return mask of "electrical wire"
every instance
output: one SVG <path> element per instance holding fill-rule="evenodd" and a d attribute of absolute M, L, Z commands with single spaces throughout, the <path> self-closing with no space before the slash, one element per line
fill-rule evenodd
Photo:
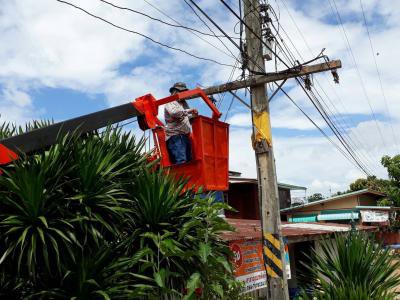
<path fill-rule="evenodd" d="M 200 60 L 212 62 L 217 64 L 223 66 L 233 67 L 233 65 L 222 63 L 213 59 L 201 57 L 191 53 L 185 50 L 168 45 L 159 41 L 154 40 L 154 39 L 149 36 L 139 32 L 132 30 L 126 28 L 115 24 L 82 8 L 72 3 L 62 0 L 55 0 L 55 1 L 68 5 L 77 9 L 94 18 L 102 21 L 116 28 L 133 34 L 138 35 L 149 40 L 153 43 L 166 48 L 172 50 L 183 53 L 187 55 Z"/>
<path fill-rule="evenodd" d="M 200 39 L 214 48 L 220 52 L 232 58 L 237 59 L 231 54 L 226 52 L 207 40 L 197 33 L 188 29 L 186 29 L 186 30 Z M 183 28 L 187 27 L 183 25 L 180 22 L 175 19 L 147 0 L 142 0 L 144 1 L 150 6 L 156 10 L 161 14 L 168 18 Z M 208 34 L 206 35 L 214 37 L 214 35 Z"/>
<path fill-rule="evenodd" d="M 232 95 L 231 101 L 226 113 L 224 118 L 224 122 L 226 122 L 226 120 L 230 111 L 232 107 L 233 102 L 235 98 L 235 97 L 236 96 Z"/>
<path fill-rule="evenodd" d="M 350 157 L 348 153 L 347 153 L 329 137 L 329 135 L 322 129 L 316 123 L 290 96 L 285 90 L 281 88 L 281 90 L 285 95 L 302 113 L 323 135 L 324 137 L 328 139 L 328 140 L 348 161 L 363 172 L 368 176 L 369 174 L 364 168 L 355 162 L 355 160 Z M 274 83 L 278 86 L 276 82 Z"/>
<path fill-rule="evenodd" d="M 368 172 L 363 164 L 356 155 L 352 149 L 345 140 L 341 134 L 337 129 L 337 128 L 330 118 L 329 116 L 323 108 L 319 101 L 315 98 L 314 97 L 314 102 L 303 86 L 298 78 L 296 78 L 297 81 L 301 86 L 306 93 L 306 94 L 312 102 L 317 110 L 323 118 L 330 128 L 335 135 L 354 160 L 359 167 L 366 173 L 368 173 Z M 222 0 L 221 1 L 224 3 L 224 1 Z"/>
<path fill-rule="evenodd" d="M 305 87 L 299 82 L 299 84 L 309 99 L 320 114 L 321 116 L 342 145 L 347 151 L 354 160 L 360 167 L 366 175 L 371 175 L 365 168 L 357 156 L 352 149 L 345 141 L 340 133 L 330 119 L 326 114 L 326 113 L 321 106 L 318 100 L 318 99 L 312 97 L 312 94 L 310 95 Z"/>
<path fill-rule="evenodd" d="M 138 121 L 137 118 L 135 118 L 130 121 L 124 122 L 126 123 L 120 123 L 122 122 L 117 123 L 114 127 L 111 127 L 111 130 L 115 130 L 120 128 L 124 128 L 122 127 L 129 125 Z M 99 135 L 104 135 L 107 131 L 107 129 L 102 130 L 104 131 L 99 132 Z"/>
<path fill-rule="evenodd" d="M 352 144 L 358 148 L 362 144 L 358 138 L 358 135 L 354 131 L 354 136 L 355 142 L 351 136 L 346 133 L 351 130 L 349 125 L 346 119 L 343 119 L 343 123 L 335 116 L 340 114 L 334 102 L 333 102 L 320 84 L 317 78 L 315 81 L 317 85 L 321 90 L 332 106 L 336 114 L 331 111 L 321 95 L 318 96 L 322 100 L 329 111 L 333 118 L 337 123 L 342 133 L 344 133 Z M 297 31 L 302 38 L 304 43 L 313 57 L 314 55 L 308 43 L 299 27 L 290 12 L 284 1 L 282 0 L 284 7 L 292 22 L 295 26 Z M 330 82 L 327 78 L 327 76 L 324 72 L 324 79 L 328 82 L 329 86 L 335 95 L 338 101 L 341 105 L 344 111 L 349 114 L 345 108 L 342 101 Z M 283 27 L 281 26 L 283 32 L 300 58 L 304 61 L 304 59 L 299 51 L 292 41 L 290 37 Z M 292 59 L 294 65 L 296 60 L 281 35 L 277 33 L 278 37 L 284 45 L 285 48 L 289 53 Z M 372 159 L 368 152 L 364 153 L 360 152 L 361 156 L 372 165 L 374 164 Z M 315 87 L 315 91 L 319 94 L 317 89 Z M 272 24 L 275 31 L 277 31 L 273 24 Z M 270 10 L 273 10 L 272 6 Z M 354 127 L 356 125 L 353 123 Z"/>
<path fill-rule="evenodd" d="M 339 22 L 341 26 L 341 28 L 347 43 L 347 48 L 350 54 L 357 72 L 361 85 L 364 94 L 371 112 L 373 118 L 377 127 L 380 136 L 382 140 L 383 144 L 386 148 L 386 144 L 380 127 L 373 109 L 368 95 L 366 89 L 365 85 L 363 80 L 356 60 L 346 31 L 340 14 L 336 4 L 336 0 L 332 0 L 333 2 L 336 13 L 337 19 Z M 333 12 L 333 10 L 331 0 L 328 0 L 331 8 Z"/>
<path fill-rule="evenodd" d="M 240 16 L 231 8 L 229 4 L 227 4 L 224 0 L 220 0 L 223 4 L 235 17 L 239 19 L 239 21 L 243 23 L 243 24 L 254 36 L 257 39 L 273 54 L 277 57 L 277 59 L 283 63 L 288 69 L 292 69 L 291 68 L 274 50 L 257 34 L 243 19 L 240 19 Z M 193 0 L 189 0 L 192 2 L 193 2 Z"/>
<path fill-rule="evenodd" d="M 207 23 L 200 17 L 192 6 L 185 0 L 184 1 L 191 10 L 197 17 L 208 29 L 211 32 L 213 36 L 217 38 L 224 47 L 230 52 L 232 56 L 235 56 L 227 45 L 221 40 Z M 232 39 L 232 37 L 228 36 L 225 32 L 224 35 L 227 38 Z"/>
<path fill-rule="evenodd" d="M 364 22 L 368 37 L 372 56 L 374 61 L 375 66 L 381 91 L 385 105 L 386 111 L 390 119 L 392 119 L 388 105 L 388 103 L 384 90 L 380 71 L 377 62 L 375 55 L 375 53 L 372 42 L 371 37 L 366 18 L 364 7 L 362 3 L 362 0 L 360 0 L 360 5 Z M 399 145 L 392 123 L 393 122 L 389 122 L 393 136 L 394 140 L 397 145 Z"/>
<path fill-rule="evenodd" d="M 200 8 L 198 4 L 197 4 L 192 0 L 188 0 L 192 3 L 191 4 L 195 6 L 197 10 L 199 10 L 215 27 L 228 38 L 233 45 L 240 51 L 242 51 L 242 49 L 240 47 L 233 39 L 229 38 L 229 36 L 204 10 Z M 246 57 L 254 63 L 254 65 L 258 67 L 260 71 L 250 70 L 248 71 L 254 74 L 260 75 L 264 75 L 266 74 L 264 68 L 252 60 L 252 58 L 250 58 L 246 56 Z M 242 52 L 242 56 L 246 54 Z M 185 2 L 187 1 L 185 0 L 184 0 Z"/>
<path fill-rule="evenodd" d="M 311 97 L 307 92 L 307 90 L 303 87 L 302 83 L 299 78 L 295 78 L 295 79 L 305 92 L 307 96 L 313 104 L 324 120 L 341 143 L 355 161 L 359 167 L 363 169 L 365 173 L 368 173 L 362 165 L 362 164 L 357 157 L 354 152 L 343 140 L 343 138 L 340 132 L 338 132 L 331 122 L 331 120 L 327 118 L 317 101 L 313 101 Z M 220 0 L 228 9 L 233 14 L 243 23 L 245 27 L 249 29 L 249 31 L 259 39 L 273 54 L 277 56 L 277 54 L 263 41 L 261 37 L 258 36 L 250 26 L 248 26 L 244 20 L 240 20 L 240 18 L 237 14 L 224 0 Z M 290 68 L 288 64 L 284 60 L 278 56 L 278 58 L 286 67 Z"/>
<path fill-rule="evenodd" d="M 337 123 L 338 128 L 337 128 L 340 133 L 346 135 L 349 140 L 349 141 L 345 143 L 350 143 L 354 145 L 352 146 L 356 146 L 356 144 L 353 140 L 351 136 L 347 134 L 347 132 L 342 125 L 342 123 L 330 109 L 326 102 L 322 99 L 325 99 L 321 96 L 316 88 L 314 88 L 318 96 L 321 100 L 328 111 L 326 114 L 329 119 L 331 119 L 330 115 L 332 116 L 333 120 L 330 121 L 334 124 Z M 316 81 L 317 84 L 320 88 L 335 110 L 337 111 L 337 109 L 333 102 L 330 99 L 330 98 L 323 88 L 320 86 L 318 81 Z M 285 56 L 289 58 L 288 60 L 289 60 L 294 66 L 296 61 L 293 55 L 294 54 L 289 53 L 290 54 Z M 369 159 L 362 153 L 360 154 L 368 161 Z M 349 127 L 346 128 L 349 130 Z M 341 138 L 344 139 L 344 137 Z M 285 50 L 284 53 L 286 52 Z"/>
<path fill-rule="evenodd" d="M 121 9 L 122 10 L 126 10 L 143 16 L 155 21 L 162 23 L 162 24 L 177 28 L 180 28 L 191 31 L 207 36 L 213 36 L 213 35 L 203 32 L 194 28 L 190 27 L 180 24 L 173 24 L 154 17 L 140 11 L 127 7 L 120 6 L 118 5 L 105 0 L 98 0 L 109 5 L 115 8 Z M 144 0 L 145 2 L 149 4 L 146 0 Z M 221 37 L 225 37 L 223 36 L 218 36 Z M 237 37 L 232 37 L 235 38 Z"/>
<path fill-rule="evenodd" d="M 224 92 L 220 98 L 220 100 L 218 104 L 217 105 L 218 110 L 221 107 L 226 94 L 226 92 Z M 227 83 L 231 82 L 234 75 L 234 73 L 236 69 L 234 68 L 232 68 L 232 70 L 230 74 L 226 83 Z M 236 67 L 236 62 L 235 65 Z M 220 95 L 219 93 L 218 95 Z"/>

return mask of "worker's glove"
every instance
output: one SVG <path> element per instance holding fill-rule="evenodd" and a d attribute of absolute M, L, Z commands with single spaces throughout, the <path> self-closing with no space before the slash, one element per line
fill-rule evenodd
<path fill-rule="evenodd" d="M 193 116 L 197 116 L 198 114 L 198 113 L 197 109 L 190 109 L 187 111 L 193 115 Z"/>

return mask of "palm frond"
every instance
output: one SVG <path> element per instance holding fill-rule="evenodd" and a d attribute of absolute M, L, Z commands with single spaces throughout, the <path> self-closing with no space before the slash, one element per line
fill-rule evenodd
<path fill-rule="evenodd" d="M 333 240 L 326 240 L 321 243 L 321 252 L 314 251 L 310 259 L 313 264 L 303 264 L 312 276 L 307 281 L 306 288 L 316 294 L 321 295 L 325 295 L 322 299 L 395 299 L 394 289 L 400 282 L 400 277 L 395 273 L 396 269 L 400 267 L 400 263 L 388 250 L 383 248 L 372 239 L 364 234 L 351 232 L 347 235 L 336 235 Z M 361 298 L 354 298 L 354 291 L 356 291 Z M 363 298 L 362 295 L 368 295 L 368 298 Z M 342 294 L 344 298 L 337 297 Z"/>

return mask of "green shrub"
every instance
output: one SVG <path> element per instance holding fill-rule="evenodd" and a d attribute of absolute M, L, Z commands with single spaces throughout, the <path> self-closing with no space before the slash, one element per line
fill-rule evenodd
<path fill-rule="evenodd" d="M 203 199 L 192 190 L 185 191 L 185 179 L 177 180 L 163 170 L 155 170 L 153 166 L 148 164 L 147 155 L 144 151 L 144 140 L 137 140 L 132 136 L 119 130 L 108 128 L 103 134 L 94 133 L 79 137 L 73 134 L 65 137 L 45 151 L 25 157 L 1 169 L 4 173 L 0 178 L 0 295 L 12 295 L 16 299 L 169 299 L 175 297 L 189 299 L 235 299 L 239 297 L 240 286 L 234 279 L 230 262 L 230 250 L 220 238 L 220 232 L 233 229 L 217 215 L 221 209 L 230 209 L 224 204 L 216 203 L 210 198 Z M 4 136 L 17 133 L 10 125 L 3 125 L 1 131 Z"/>
<path fill-rule="evenodd" d="M 326 240 L 321 242 L 321 253 L 314 250 L 310 258 L 311 264 L 303 264 L 312 276 L 304 279 L 305 285 L 308 294 L 304 291 L 300 299 L 353 300 L 368 300 L 395 299 L 394 289 L 400 282 L 400 277 L 394 271 L 400 267 L 400 262 L 396 260 L 395 256 L 391 254 L 389 250 L 376 243 L 365 234 L 353 232 L 346 235 L 339 234 L 332 240 Z"/>

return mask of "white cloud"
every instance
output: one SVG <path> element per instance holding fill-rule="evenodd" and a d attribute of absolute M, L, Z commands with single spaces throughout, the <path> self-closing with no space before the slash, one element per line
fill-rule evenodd
<path fill-rule="evenodd" d="M 25 92 L 11 88 L 7 88 L 3 90 L 3 94 L 2 97 L 4 101 L 14 103 L 19 107 L 26 107 L 31 105 L 32 104 L 32 100 L 30 96 Z"/>
<path fill-rule="evenodd" d="M 14 86 L 10 85 L 0 91 L 0 107 L 2 108 L 0 111 L 0 122 L 4 121 L 8 122 L 12 122 L 20 124 L 24 123 L 33 119 L 37 117 L 39 112 L 33 107 L 31 97 L 25 91 L 19 90 Z"/>

